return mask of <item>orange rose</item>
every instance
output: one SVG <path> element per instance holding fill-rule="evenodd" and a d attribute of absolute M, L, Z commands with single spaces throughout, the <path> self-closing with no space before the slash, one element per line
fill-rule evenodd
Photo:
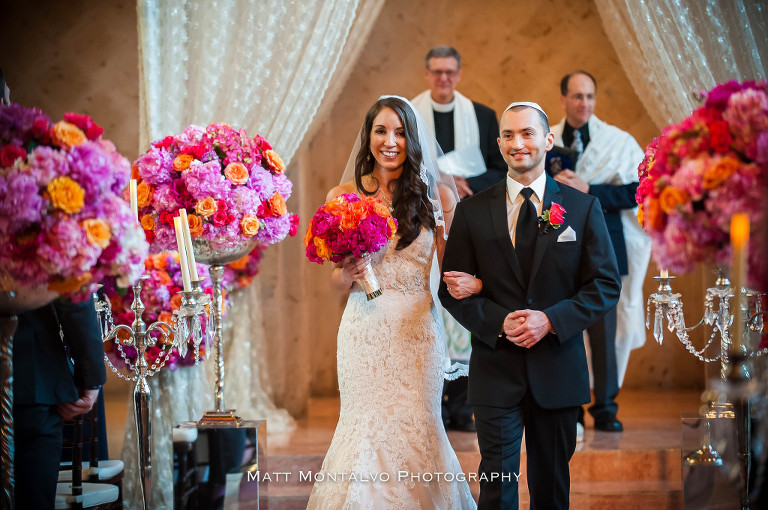
<path fill-rule="evenodd" d="M 244 215 L 241 221 L 241 226 L 244 236 L 251 237 L 257 233 L 260 227 L 259 221 L 257 217 L 250 215 Z"/>
<path fill-rule="evenodd" d="M 151 256 L 153 260 L 153 264 L 155 268 L 161 270 L 165 270 L 167 267 L 166 253 L 160 253 Z"/>
<path fill-rule="evenodd" d="M 169 302 L 172 310 L 175 311 L 180 309 L 182 303 L 182 299 L 180 294 L 177 293 L 172 296 Z"/>
<path fill-rule="evenodd" d="M 86 136 L 77 126 L 64 121 L 59 121 L 53 126 L 52 137 L 54 143 L 59 146 L 67 149 L 81 144 L 88 140 Z"/>
<path fill-rule="evenodd" d="M 207 218 L 214 214 L 218 209 L 216 201 L 211 197 L 206 197 L 205 199 L 199 200 L 195 206 L 195 210 L 201 217 Z"/>
<path fill-rule="evenodd" d="M 657 231 L 661 231 L 664 227 L 664 215 L 658 200 L 654 198 L 647 198 L 644 209 L 644 217 L 646 228 Z"/>
<path fill-rule="evenodd" d="M 148 271 L 152 271 L 150 270 L 154 269 L 152 256 L 148 256 L 144 261 L 145 270 Z"/>
<path fill-rule="evenodd" d="M 717 163 L 705 171 L 702 184 L 704 189 L 712 189 L 717 187 L 734 174 L 739 169 L 739 161 L 731 156 L 726 156 L 718 161 Z"/>
<path fill-rule="evenodd" d="M 252 282 L 252 277 L 244 276 L 240 277 L 239 276 L 236 280 L 239 288 L 244 288 L 250 286 Z"/>
<path fill-rule="evenodd" d="M 237 185 L 241 185 L 246 183 L 249 177 L 248 171 L 243 164 L 238 162 L 234 162 L 227 165 L 224 171 L 225 177 L 233 183 Z"/>
<path fill-rule="evenodd" d="M 277 173 L 282 173 L 284 170 L 284 164 L 282 160 L 275 151 L 270 149 L 264 152 L 264 156 L 267 161 L 269 165 L 275 169 Z"/>
<path fill-rule="evenodd" d="M 81 224 L 85 230 L 87 239 L 89 243 L 102 249 L 104 249 L 110 244 L 111 234 L 109 226 L 103 219 L 86 219 Z"/>
<path fill-rule="evenodd" d="M 686 191 L 680 190 L 671 186 L 667 186 L 662 191 L 659 197 L 658 202 L 662 210 L 667 214 L 672 214 L 676 212 L 678 207 L 687 203 L 690 202 L 690 196 Z"/>
<path fill-rule="evenodd" d="M 79 184 L 70 178 L 65 176 L 61 176 L 50 181 L 47 187 L 47 191 L 54 206 L 70 214 L 79 212 L 84 207 L 84 190 Z"/>
<path fill-rule="evenodd" d="M 133 164 L 131 168 L 131 179 L 141 180 L 138 167 L 137 165 Z"/>
<path fill-rule="evenodd" d="M 638 207 L 637 217 L 638 221 L 642 228 L 643 226 L 644 228 L 644 222 L 643 224 L 644 218 L 643 207 L 641 203 Z"/>
<path fill-rule="evenodd" d="M 329 259 L 332 254 L 331 250 L 327 247 L 325 243 L 321 238 L 315 237 L 314 239 L 314 243 L 318 257 L 325 259 Z"/>
<path fill-rule="evenodd" d="M 154 192 L 154 188 L 143 181 L 137 185 L 137 203 L 139 208 L 147 207 L 147 206 L 151 205 L 153 197 Z"/>
<path fill-rule="evenodd" d="M 396 233 L 397 227 L 395 220 L 391 217 L 389 217 L 387 221 L 389 228 L 390 226 L 391 235 L 389 236 L 390 240 L 392 236 Z"/>
<path fill-rule="evenodd" d="M 373 213 L 383 217 L 388 218 L 391 214 L 387 206 L 380 201 L 376 200 L 371 202 L 371 206 Z"/>
<path fill-rule="evenodd" d="M 170 325 L 173 316 L 171 312 L 165 311 L 164 311 L 159 314 L 158 315 L 157 320 L 160 321 L 165 322 L 165 323 Z"/>
<path fill-rule="evenodd" d="M 140 222 L 142 227 L 146 230 L 153 231 L 155 227 L 155 222 L 154 217 L 150 214 L 146 214 L 141 217 L 141 218 Z"/>
<path fill-rule="evenodd" d="M 312 224 L 310 221 L 310 225 L 309 225 L 306 233 L 304 239 L 304 243 L 307 247 L 312 238 Z"/>
<path fill-rule="evenodd" d="M 204 231 L 204 226 L 201 218 L 194 214 L 187 214 L 188 220 L 191 237 L 197 238 L 203 235 Z"/>
<path fill-rule="evenodd" d="M 272 212 L 276 216 L 281 216 L 287 213 L 287 209 L 286 204 L 284 199 L 280 193 L 276 192 L 268 201 L 268 206 Z"/>
<path fill-rule="evenodd" d="M 165 271 L 163 270 L 157 270 L 155 274 L 155 275 L 158 279 L 160 284 L 164 286 L 170 285 L 171 281 L 170 275 Z"/>
<path fill-rule="evenodd" d="M 247 256 L 242 257 L 239 259 L 228 264 L 229 267 L 235 270 L 241 270 L 245 269 L 249 260 L 249 255 L 245 255 Z"/>
<path fill-rule="evenodd" d="M 81 275 L 62 280 L 56 279 L 49 282 L 48 290 L 62 294 L 64 294 L 77 291 L 90 280 L 92 275 L 89 271 Z"/>
<path fill-rule="evenodd" d="M 193 155 L 185 154 L 180 154 L 174 158 L 173 165 L 174 170 L 181 172 L 188 169 L 191 163 L 194 159 Z"/>

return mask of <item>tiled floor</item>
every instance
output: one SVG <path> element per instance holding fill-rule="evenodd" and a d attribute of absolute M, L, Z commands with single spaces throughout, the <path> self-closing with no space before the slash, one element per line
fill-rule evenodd
<path fill-rule="evenodd" d="M 619 397 L 619 416 L 625 427 L 623 434 L 594 431 L 588 415 L 585 439 L 571 461 L 571 507 L 576 509 L 627 508 L 682 508 L 681 441 L 681 412 L 694 413 L 701 407 L 700 393 L 696 391 L 654 392 L 647 391 L 623 391 Z M 270 433 L 268 439 L 270 470 L 319 470 L 324 455 L 330 443 L 338 417 L 339 403 L 337 398 L 312 399 L 306 417 L 298 421 L 296 429 L 288 433 Z M 118 455 L 122 444 L 122 431 L 126 415 L 128 394 L 112 394 L 107 399 L 107 421 L 110 426 L 109 446 L 113 457 Z M 452 432 L 448 435 L 466 473 L 475 472 L 480 459 L 475 433 Z M 270 488 L 270 498 L 275 497 L 269 509 L 296 509 L 305 507 L 311 485 Z M 527 495 L 524 481 L 525 469 L 521 465 L 521 507 L 527 509 Z M 477 493 L 476 485 L 471 488 Z"/>

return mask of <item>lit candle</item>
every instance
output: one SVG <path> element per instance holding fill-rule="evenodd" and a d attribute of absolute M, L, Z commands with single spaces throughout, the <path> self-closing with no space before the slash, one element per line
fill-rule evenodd
<path fill-rule="evenodd" d="M 189 225 L 187 213 L 185 209 L 180 209 L 179 211 L 186 249 L 186 253 L 190 275 L 193 280 L 199 280 L 199 276 L 197 271 L 196 264 Z"/>
<path fill-rule="evenodd" d="M 177 249 L 178 251 L 184 291 L 191 291 L 191 285 L 189 269 L 186 254 L 186 250 L 183 231 L 180 218 L 178 217 L 174 217 L 174 224 L 177 241 Z"/>
<path fill-rule="evenodd" d="M 137 224 L 139 223 L 138 214 L 137 188 L 137 179 L 131 179 L 130 181 L 129 188 L 130 206 L 133 213 L 136 219 Z"/>
<path fill-rule="evenodd" d="M 660 277 L 663 278 L 669 278 L 669 274 L 667 269 L 662 269 L 660 272 Z"/>
<path fill-rule="evenodd" d="M 748 245 L 750 230 L 750 225 L 748 215 L 741 213 L 737 213 L 732 216 L 730 229 L 732 253 L 731 276 L 731 280 L 735 293 L 735 301 L 734 305 L 735 311 L 733 334 L 731 340 L 731 351 L 741 353 L 744 330 L 744 321 L 743 312 L 741 307 L 742 289 L 746 282 L 746 276 Z"/>

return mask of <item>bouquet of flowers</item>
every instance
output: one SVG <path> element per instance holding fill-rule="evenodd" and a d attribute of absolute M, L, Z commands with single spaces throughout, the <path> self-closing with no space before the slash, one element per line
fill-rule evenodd
<path fill-rule="evenodd" d="M 361 197 L 352 193 L 339 196 L 320 207 L 312 218 L 305 237 L 306 255 L 309 260 L 321 264 L 325 261 L 339 262 L 349 254 L 357 257 L 377 252 L 396 234 L 397 223 L 386 206 L 377 199 L 365 196 Z M 360 282 L 369 300 L 381 295 L 381 290 L 369 265 L 366 278 Z"/>
<path fill-rule="evenodd" d="M 182 280 L 178 252 L 164 253 L 148 256 L 143 263 L 149 278 L 143 281 L 141 297 L 146 307 L 143 318 L 148 324 L 157 321 L 162 321 L 171 325 L 174 311 L 179 310 L 182 304 L 181 300 Z M 202 324 L 203 340 L 199 347 L 199 352 L 195 353 L 194 344 L 190 338 L 185 356 L 181 356 L 178 350 L 169 346 L 155 345 L 147 350 L 145 356 L 150 366 L 157 364 L 174 371 L 178 366 L 190 366 L 205 358 L 206 337 L 206 316 L 202 315 Z M 110 285 L 105 285 L 103 291 L 110 302 L 115 324 L 122 324 L 130 327 L 135 317 L 131 307 L 134 297 L 132 288 L 126 290 Z M 107 355 L 115 367 L 121 367 L 128 363 L 132 365 L 136 362 L 137 352 L 133 346 L 122 346 L 113 340 L 104 344 Z M 203 281 L 202 285 L 204 293 L 212 295 L 210 284 Z M 162 335 L 154 330 L 151 334 L 156 340 L 162 342 Z M 202 273 L 207 267 L 198 263 L 198 271 Z M 169 337 L 169 342 L 173 342 L 173 332 Z M 118 336 L 122 337 L 123 333 L 119 331 Z"/>
<path fill-rule="evenodd" d="M 0 246 L 0 268 L 18 285 L 29 288 L 45 285 L 51 290 L 76 301 L 82 301 L 90 296 L 92 284 L 117 279 L 118 286 L 127 287 L 136 281 L 143 271 L 143 261 L 148 252 L 148 244 L 127 203 L 121 196 L 130 176 L 130 163 L 117 152 L 114 145 L 101 137 L 103 130 L 87 116 L 68 112 L 62 121 L 53 124 L 48 116 L 38 109 L 12 104 L 0 107 Z"/>
<path fill-rule="evenodd" d="M 718 86 L 707 93 L 704 104 L 679 124 L 669 126 L 646 148 L 646 155 L 638 170 L 640 181 L 636 196 L 640 209 L 638 218 L 653 241 L 652 255 L 659 267 L 682 273 L 690 271 L 696 262 L 727 263 L 731 255 L 729 240 L 731 215 L 738 212 L 748 213 L 754 231 L 760 231 L 763 218 L 763 197 L 768 177 L 768 85 L 767 81 L 738 83 L 733 81 Z M 752 242 L 747 263 L 752 281 L 764 274 L 765 261 L 759 254 L 759 243 Z"/>
<path fill-rule="evenodd" d="M 176 243 L 173 222 L 178 210 L 187 209 L 191 238 L 207 240 L 212 250 L 231 250 L 250 241 L 257 243 L 264 247 L 282 240 L 297 220 L 287 212 L 286 203 L 292 192 L 292 183 L 284 173 L 284 164 L 265 139 L 259 136 L 250 139 L 244 130 L 236 130 L 226 124 L 217 123 L 204 127 L 191 125 L 181 134 L 166 137 L 153 143 L 148 151 L 135 161 L 132 174 L 138 181 L 137 191 L 140 221 L 151 244 L 152 252 L 175 249 Z"/>

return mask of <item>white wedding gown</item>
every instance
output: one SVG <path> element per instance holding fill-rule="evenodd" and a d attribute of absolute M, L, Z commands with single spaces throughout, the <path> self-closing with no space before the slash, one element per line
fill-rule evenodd
<path fill-rule="evenodd" d="M 357 283 L 351 292 L 340 324 L 337 343 L 337 358 L 341 405 L 339 421 L 320 473 L 316 474 L 308 509 L 326 510 L 347 509 L 475 509 L 476 505 L 457 459 L 442 425 L 440 403 L 443 384 L 445 346 L 429 286 L 429 275 L 435 247 L 433 234 L 424 228 L 416 240 L 403 250 L 395 251 L 397 236 L 372 257 L 374 271 L 383 291 L 382 295 L 368 302 Z"/>

